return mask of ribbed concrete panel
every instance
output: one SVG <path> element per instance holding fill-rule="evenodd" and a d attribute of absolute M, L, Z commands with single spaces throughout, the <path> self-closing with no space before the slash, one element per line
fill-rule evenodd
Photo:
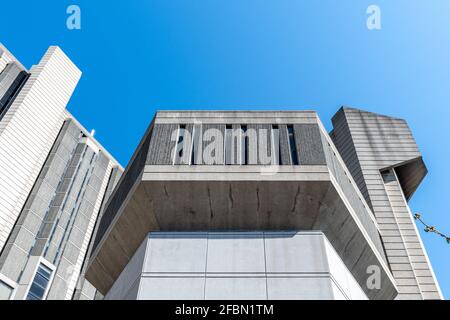
<path fill-rule="evenodd" d="M 284 165 L 292 165 L 292 161 L 290 151 L 288 136 L 287 126 L 285 125 L 280 125 L 279 128 L 279 135 L 280 133 L 279 139 L 279 143 L 281 159 L 281 164 Z"/>
<path fill-rule="evenodd" d="M 8 236 L 11 231 L 53 144 L 64 122 L 64 110 L 82 73 L 77 68 L 58 47 L 51 47 L 38 65 L 33 67 L 30 72 L 31 76 L 17 97 L 0 123 L 0 249 L 2 249 Z"/>
<path fill-rule="evenodd" d="M 398 226 L 398 233 L 395 229 L 391 231 L 393 236 L 400 236 L 404 250 L 400 249 L 392 250 L 390 260 L 392 270 L 412 271 L 411 276 L 405 275 L 398 278 L 400 293 L 410 294 L 414 292 L 420 293 L 422 299 L 440 299 L 440 292 L 435 280 L 431 274 L 425 274 L 420 271 L 429 271 L 429 262 L 418 234 L 417 230 L 397 176 L 392 169 L 388 173 L 383 173 L 383 179 L 385 183 L 385 187 L 389 202 L 392 204 L 392 211 L 396 222 Z M 390 229 L 387 224 L 383 224 L 386 228 L 386 234 Z M 399 299 L 406 298 L 400 295 Z M 396 242 L 390 242 L 392 245 Z"/>
<path fill-rule="evenodd" d="M 300 165 L 325 165 L 326 161 L 324 151 L 321 142 L 321 136 L 319 128 L 317 124 L 295 124 L 294 127 L 295 139 L 298 157 Z"/>
<path fill-rule="evenodd" d="M 156 124 L 154 126 L 149 148 L 150 152 L 148 153 L 147 164 L 158 165 L 164 165 L 173 164 L 174 158 L 173 152 L 178 138 L 178 126 L 173 124 L 164 125 L 160 125 Z"/>
<path fill-rule="evenodd" d="M 411 219 L 411 215 L 406 200 L 410 198 L 427 172 L 422 160 L 418 147 L 406 122 L 402 119 L 398 119 L 350 108 L 342 108 L 333 118 L 334 129 L 331 135 L 339 151 L 343 157 L 357 184 L 373 211 L 379 224 L 381 237 L 384 244 L 386 255 L 399 289 L 398 299 L 433 299 L 442 297 L 418 233 Z M 399 174 L 394 177 L 393 171 L 386 173 L 383 180 L 382 171 L 387 168 L 392 168 Z M 427 285 L 420 285 L 421 281 Z"/>

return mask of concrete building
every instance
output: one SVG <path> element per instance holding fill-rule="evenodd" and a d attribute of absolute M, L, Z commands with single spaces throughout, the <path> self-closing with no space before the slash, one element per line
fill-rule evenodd
<path fill-rule="evenodd" d="M 93 246 L 85 277 L 108 299 L 442 299 L 441 293 L 410 213 L 407 203 L 427 171 L 421 156 L 405 121 L 350 108 L 341 108 L 333 119 L 334 129 L 329 135 L 314 111 L 284 112 L 158 112 L 106 205 Z"/>
<path fill-rule="evenodd" d="M 120 165 L 65 108 L 81 76 L 81 72 L 58 47 L 50 47 L 39 64 L 34 66 L 28 71 L 4 46 L 0 45 L 0 262 L 0 299 L 71 299 L 77 287 L 76 297 L 93 299 L 97 291 L 83 279 L 85 260 L 101 208 L 122 171 Z"/>

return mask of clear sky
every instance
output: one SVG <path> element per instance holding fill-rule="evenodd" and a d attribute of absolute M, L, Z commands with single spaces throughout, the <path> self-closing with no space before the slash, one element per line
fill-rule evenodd
<path fill-rule="evenodd" d="M 330 118 L 342 104 L 380 113 L 405 118 L 413 131 L 430 172 L 410 203 L 413 212 L 421 212 L 425 220 L 450 234 L 449 198 L 450 120 L 450 0 L 383 1 L 379 0 L 309 0 L 120 0 L 111 1 L 95 0 L 45 0 L 2 1 L 0 16 L 0 39 L 27 68 L 37 63 L 49 45 L 59 45 L 84 73 L 68 109 L 89 129 L 96 128 L 97 138 L 122 164 L 126 164 L 157 109 L 316 109 L 327 128 L 331 128 Z M 450 245 L 437 236 L 421 233 L 445 297 L 450 298 Z M 66 26 L 66 8 L 73 3 L 81 7 L 81 30 L 68 30 Z M 372 4 L 378 5 L 381 10 L 381 30 L 368 30 L 366 8 Z"/>

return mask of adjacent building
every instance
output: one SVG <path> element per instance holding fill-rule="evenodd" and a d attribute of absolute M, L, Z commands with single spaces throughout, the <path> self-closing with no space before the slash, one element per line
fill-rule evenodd
<path fill-rule="evenodd" d="M 66 106 L 81 76 L 81 72 L 58 47 L 50 47 L 40 62 L 28 71 L 4 46 L 0 45 L 0 299 L 26 299 L 31 300 L 54 299 L 94 299 L 98 292 L 83 278 L 85 261 L 102 207 L 121 174 L 122 169 L 118 163 L 74 117 L 66 110 Z"/>
<path fill-rule="evenodd" d="M 407 203 L 427 172 L 418 148 L 405 121 L 351 108 L 341 108 L 333 119 L 334 130 L 329 135 L 314 111 L 264 112 L 211 112 L 158 112 L 106 205 L 93 246 L 85 277 L 108 299 L 441 299 L 442 295 L 414 223 Z"/>

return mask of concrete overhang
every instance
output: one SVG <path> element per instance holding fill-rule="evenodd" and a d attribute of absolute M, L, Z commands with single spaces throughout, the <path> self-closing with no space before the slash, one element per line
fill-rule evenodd
<path fill-rule="evenodd" d="M 271 167 L 255 166 L 153 166 L 147 165 L 131 189 L 91 257 L 86 278 L 104 294 L 106 294 L 150 231 L 223 231 L 320 230 L 325 234 L 347 267 L 370 299 L 393 299 L 398 293 L 388 268 L 337 185 L 327 166 L 279 166 L 276 175 Z M 378 266 L 381 284 L 380 289 L 369 289 L 366 284 L 369 276 L 367 269 L 372 266 Z"/>
<path fill-rule="evenodd" d="M 424 162 L 421 156 L 394 166 L 396 173 L 403 191 L 406 199 L 409 201 L 427 174 L 428 170 Z"/>

